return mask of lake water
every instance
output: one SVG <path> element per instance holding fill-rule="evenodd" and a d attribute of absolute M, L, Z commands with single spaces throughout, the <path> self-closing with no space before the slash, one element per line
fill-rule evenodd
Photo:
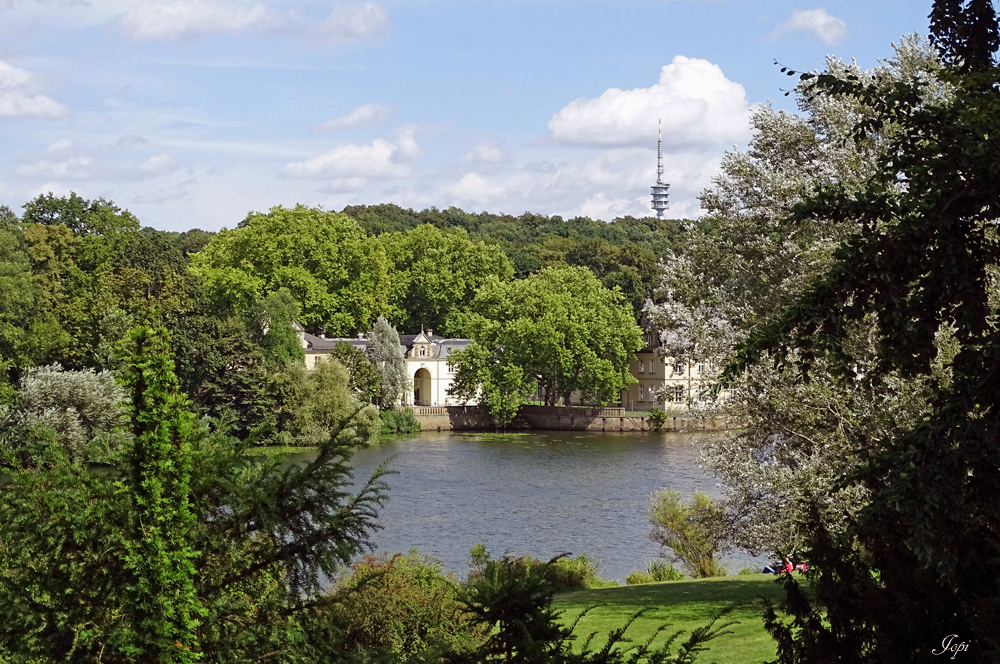
<path fill-rule="evenodd" d="M 566 552 L 596 556 L 602 577 L 621 580 L 659 554 L 658 545 L 650 540 L 646 511 L 650 492 L 669 486 L 690 494 L 697 489 L 716 497 L 721 496 L 714 479 L 699 469 L 695 435 L 668 433 L 637 433 L 541 432 L 503 435 L 478 433 L 426 432 L 409 439 L 401 439 L 358 452 L 353 459 L 356 478 L 365 478 L 385 459 L 395 456 L 390 467 L 399 473 L 387 478 L 390 499 L 379 520 L 385 528 L 373 536 L 377 552 L 405 552 L 414 547 L 437 558 L 463 578 L 467 570 L 469 547 L 481 541 L 496 558 L 507 552 L 544 559 Z M 723 558 L 732 572 L 760 564 L 749 556 L 736 554 Z"/>

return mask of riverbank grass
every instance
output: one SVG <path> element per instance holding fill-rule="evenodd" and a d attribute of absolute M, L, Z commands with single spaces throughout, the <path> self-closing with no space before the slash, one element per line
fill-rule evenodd
<path fill-rule="evenodd" d="M 728 628 L 732 633 L 721 636 L 707 644 L 710 649 L 699 658 L 699 662 L 716 662 L 720 664 L 740 664 L 773 660 L 776 656 L 776 645 L 763 626 L 763 598 L 778 606 L 784 599 L 784 589 L 776 583 L 774 575 L 760 574 L 656 583 L 564 593 L 556 596 L 553 608 L 563 611 L 562 621 L 569 625 L 587 607 L 597 604 L 580 622 L 575 631 L 576 641 L 580 642 L 593 632 L 597 632 L 592 645 L 602 646 L 610 630 L 621 626 L 640 609 L 648 609 L 647 613 L 633 624 L 625 635 L 634 642 L 641 642 L 650 636 L 658 625 L 665 622 L 670 625 L 654 642 L 654 646 L 662 643 L 666 636 L 680 630 L 686 632 L 674 643 L 682 643 L 694 628 L 704 625 L 719 611 L 730 604 L 737 607 L 722 620 L 740 622 Z"/>
<path fill-rule="evenodd" d="M 246 453 L 250 456 L 278 457 L 282 457 L 294 454 L 315 452 L 320 448 L 313 446 L 254 446 L 248 448 Z"/>

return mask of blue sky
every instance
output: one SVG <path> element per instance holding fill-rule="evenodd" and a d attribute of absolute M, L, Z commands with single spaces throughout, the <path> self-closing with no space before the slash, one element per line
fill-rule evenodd
<path fill-rule="evenodd" d="M 755 0 L 481 1 L 389 0 L 355 3 L 231 0 L 0 0 L 0 202 L 14 208 L 47 191 L 110 199 L 136 213 L 144 224 L 170 230 L 231 228 L 250 211 L 300 202 L 338 210 L 349 204 L 392 202 L 405 206 L 589 216 L 609 220 L 622 214 L 648 215 L 648 187 L 655 179 L 656 119 L 663 119 L 667 181 L 672 184 L 670 216 L 697 217 L 699 192 L 709 183 L 725 150 L 746 144 L 748 113 L 763 102 L 794 112 L 793 102 L 781 92 L 792 83 L 771 64 L 775 59 L 798 69 L 821 68 L 828 53 L 869 67 L 892 53 L 890 43 L 911 31 L 926 34 L 930 0 L 805 3 Z"/>

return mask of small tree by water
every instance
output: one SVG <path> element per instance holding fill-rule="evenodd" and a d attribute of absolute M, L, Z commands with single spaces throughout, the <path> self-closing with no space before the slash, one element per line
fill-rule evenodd
<path fill-rule="evenodd" d="M 648 516 L 653 528 L 651 538 L 672 552 L 674 562 L 679 563 L 686 573 L 695 578 L 718 576 L 724 576 L 726 572 L 718 557 L 725 545 L 725 537 L 722 525 L 722 511 L 716 502 L 704 493 L 697 490 L 689 503 L 683 502 L 683 494 L 677 490 L 668 488 L 651 494 Z"/>

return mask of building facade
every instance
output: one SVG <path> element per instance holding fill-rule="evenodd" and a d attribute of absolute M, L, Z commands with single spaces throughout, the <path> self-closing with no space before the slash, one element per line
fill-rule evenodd
<path fill-rule="evenodd" d="M 630 372 L 637 382 L 621 393 L 621 405 L 630 411 L 646 411 L 655 408 L 686 408 L 702 404 L 709 399 L 708 391 L 711 385 L 714 367 L 705 363 L 679 362 L 663 354 L 659 332 L 645 327 L 644 338 L 647 344 L 637 354 L 630 366 Z M 449 359 L 452 352 L 466 348 L 473 341 L 460 338 L 447 338 L 434 334 L 433 330 L 422 330 L 418 334 L 400 335 L 400 347 L 408 380 L 408 389 L 400 405 L 433 406 L 463 405 L 447 393 L 454 379 L 454 371 Z M 302 327 L 295 324 L 304 351 L 306 368 L 311 370 L 342 341 L 362 351 L 367 351 L 368 341 L 363 335 L 353 338 L 329 338 L 306 333 Z M 573 404 L 583 403 L 575 393 L 570 399 Z"/>
<path fill-rule="evenodd" d="M 641 323 L 645 345 L 637 354 L 630 366 L 630 372 L 638 382 L 622 393 L 621 405 L 630 411 L 646 411 L 654 408 L 667 409 L 683 409 L 702 406 L 713 399 L 710 392 L 715 381 L 716 369 L 713 363 L 704 361 L 692 362 L 678 360 L 665 354 L 659 330 L 653 327 L 648 316 L 644 315 Z"/>
<path fill-rule="evenodd" d="M 433 330 L 422 330 L 417 334 L 400 336 L 400 347 L 408 380 L 408 391 L 403 398 L 402 405 L 436 406 L 461 405 L 446 393 L 452 384 L 454 372 L 448 357 L 454 351 L 463 349 L 471 343 L 470 339 L 448 338 L 433 334 Z M 367 351 L 368 341 L 363 335 L 353 338 L 332 338 L 308 334 L 300 325 L 295 324 L 305 356 L 306 369 L 314 369 L 319 361 L 332 352 L 338 343 L 345 342 L 362 351 Z"/>

